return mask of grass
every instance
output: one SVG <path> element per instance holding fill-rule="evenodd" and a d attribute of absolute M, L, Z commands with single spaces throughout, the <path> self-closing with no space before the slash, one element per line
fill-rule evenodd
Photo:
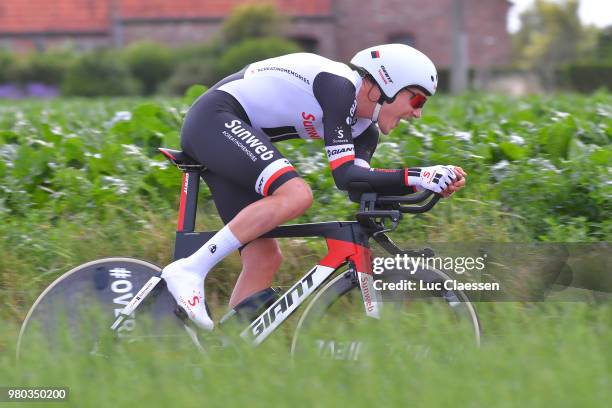
<path fill-rule="evenodd" d="M 32 302 L 49 283 L 74 266 L 104 256 L 128 256 L 141 258 L 162 266 L 171 261 L 180 174 L 174 170 L 148 170 L 145 184 L 140 184 L 139 164 L 145 157 L 115 161 L 112 151 L 99 150 L 103 140 L 113 146 L 128 143 L 152 148 L 160 144 L 177 147 L 178 125 L 185 106 L 180 100 L 159 100 L 160 108 L 136 99 L 104 100 L 60 100 L 52 103 L 33 101 L 0 104 L 0 139 L 9 144 L 30 145 L 32 134 L 38 141 L 55 141 L 62 149 L 45 149 L 41 142 L 29 153 L 39 161 L 24 159 L 15 176 L 12 165 L 0 166 L 8 191 L 20 191 L 38 168 L 40 180 L 32 183 L 31 195 L 15 194 L 0 197 L 0 330 L 0 386 L 69 386 L 73 395 L 65 406 L 302 406 L 352 405 L 357 406 L 439 406 L 443 405 L 492 406 L 603 406 L 611 398 L 612 311 L 609 294 L 553 294 L 558 300 L 548 303 L 481 303 L 479 310 L 485 332 L 481 350 L 470 347 L 459 337 L 446 334 L 443 316 L 429 316 L 428 325 L 422 329 L 407 324 L 370 334 L 373 353 L 358 363 L 309 359 L 292 362 L 289 353 L 290 327 L 257 349 L 241 348 L 239 353 L 218 350 L 207 358 L 197 354 L 191 346 L 170 342 L 155 346 L 124 346 L 113 348 L 107 356 L 75 356 L 66 349 L 48 350 L 43 337 L 18 365 L 14 358 L 18 328 Z M 610 204 L 604 190 L 606 160 L 610 158 L 608 93 L 594 96 L 528 100 L 508 105 L 508 98 L 442 99 L 426 118 L 383 139 L 373 165 L 383 167 L 433 162 L 461 162 L 472 172 L 469 187 L 452 199 L 443 201 L 434 212 L 405 220 L 391 237 L 405 246 L 419 246 L 426 242 L 473 243 L 480 242 L 605 241 L 611 230 L 604 215 Z M 350 219 L 356 207 L 335 191 L 318 145 L 283 146 L 316 192 L 318 205 L 296 223 Z M 78 160 L 105 151 L 112 159 L 107 170 L 95 160 L 83 166 L 123 178 L 139 194 L 111 194 L 102 182 L 94 193 L 76 177 L 82 169 L 57 152 L 76 154 Z M 285 260 L 276 283 L 285 286 L 313 264 L 326 246 L 318 240 L 283 240 Z M 215 316 L 221 315 L 241 266 L 237 255 L 224 260 L 206 281 Z M 215 229 L 221 225 L 209 199 L 201 207 L 196 230 Z M 404 347 L 406 339 L 422 338 L 436 347 L 437 352 L 420 359 Z M 579 263 L 574 266 L 574 279 L 600 282 L 609 274 L 600 267 L 588 275 Z M 542 178 L 542 162 L 531 163 L 530 157 L 552 159 L 566 175 L 553 172 Z M 491 178 L 491 166 L 510 160 L 509 173 L 501 180 Z M 576 139 L 566 153 L 558 154 L 553 136 L 564 140 L 566 134 Z M 108 127 L 117 111 L 132 110 L 134 119 Z M 525 275 L 505 275 L 522 290 L 533 270 L 527 267 Z M 507 142 L 514 133 L 526 139 L 525 151 L 510 148 Z M 67 194 L 51 198 L 38 187 L 42 181 Z M 470 133 L 474 142 L 463 142 L 449 136 L 459 130 Z M 54 173 L 39 163 L 65 163 Z M 348 321 L 339 313 L 336 328 L 345 328 Z M 70 144 L 74 132 L 86 145 Z M 598 185 L 595 190 L 577 195 L 584 186 Z M 574 117 L 556 117 L 557 110 L 571 112 Z"/>
<path fill-rule="evenodd" d="M 409 353 L 388 353 L 389 347 L 406 341 L 392 330 L 385 331 L 386 336 L 370 334 L 374 352 L 358 362 L 310 359 L 291 360 L 284 336 L 271 337 L 261 348 L 239 347 L 240 355 L 221 351 L 204 358 L 185 344 L 166 343 L 153 349 L 145 347 L 115 347 L 107 357 L 86 355 L 76 359 L 64 349 L 50 353 L 42 345 L 28 353 L 17 366 L 14 360 L 12 343 L 7 341 L 0 357 L 0 384 L 12 386 L 69 386 L 71 395 L 70 401 L 59 405 L 73 407 L 196 406 L 330 406 L 338 404 L 354 406 L 440 406 L 452 404 L 474 407 L 557 406 L 606 406 L 612 394 L 612 359 L 608 350 L 612 340 L 612 308 L 608 305 L 591 305 L 576 302 L 544 304 L 480 304 L 479 308 L 485 331 L 485 341 L 480 349 L 464 344 L 461 338 L 435 336 L 436 318 L 432 318 L 425 333 L 440 352 L 417 358 Z M 15 336 L 17 327 L 6 321 L 2 336 L 6 340 Z"/>
<path fill-rule="evenodd" d="M 131 216 L 128 209 L 107 205 L 106 210 L 116 213 L 103 221 L 88 215 L 76 215 L 71 218 L 59 218 L 50 221 L 48 215 L 38 211 L 27 215 L 26 219 L 7 219 L 6 224 L 0 226 L 0 235 L 4 238 L 0 243 L 0 303 L 4 306 L 0 311 L 0 319 L 8 319 L 17 322 L 22 321 L 31 304 L 47 285 L 72 268 L 86 262 L 104 257 L 121 256 L 140 258 L 161 266 L 167 265 L 171 261 L 175 230 L 176 209 L 138 209 L 138 219 Z M 512 231 L 511 220 L 498 210 L 495 203 L 477 203 L 467 208 L 458 196 L 457 203 L 443 202 L 436 213 L 406 219 L 391 237 L 406 246 L 434 242 L 490 241 L 503 242 L 520 239 L 523 235 Z M 277 284 L 284 285 L 293 281 L 316 262 L 325 251 L 325 243 L 319 239 L 297 240 L 283 239 L 281 243 L 284 255 L 284 260 Z M 222 262 L 207 280 L 207 285 L 222 298 L 228 297 L 241 269 L 240 259 L 236 256 L 232 256 Z M 197 220 L 196 230 L 214 230 L 223 226 L 211 202 L 202 202 Z M 297 219 L 295 223 L 310 221 L 306 219 Z M 357 210 L 356 204 L 346 211 L 351 214 L 350 209 Z M 349 215 L 337 219 L 352 219 Z"/>
<path fill-rule="evenodd" d="M 114 255 L 132 255 L 163 265 L 170 260 L 174 229 L 174 213 L 151 214 L 144 227 L 134 230 L 120 222 L 101 224 L 95 220 L 62 222 L 55 225 L 39 224 L 18 247 L 7 241 L 0 245 L 5 256 L 0 260 L 4 286 L 0 290 L 2 308 L 0 322 L 0 386 L 69 386 L 72 399 L 61 405 L 70 407 L 141 406 L 327 406 L 339 404 L 357 406 L 440 406 L 454 403 L 472 407 L 509 406 L 603 406 L 612 396 L 612 362 L 608 347 L 612 342 L 612 307 L 584 302 L 567 302 L 548 304 L 481 303 L 479 310 L 485 332 L 481 349 L 465 346 L 456 338 L 429 331 L 430 339 L 441 351 L 424 358 L 388 352 L 402 349 L 405 340 L 392 330 L 383 337 L 378 333 L 369 341 L 380 342 L 379 352 L 359 363 L 311 360 L 292 362 L 289 352 L 289 332 L 273 337 L 259 349 L 241 348 L 239 358 L 233 353 L 218 352 L 204 359 L 190 345 L 169 343 L 154 347 L 116 348 L 108 358 L 92 356 L 74 356 L 66 350 L 48 350 L 41 346 L 33 350 L 17 365 L 14 356 L 19 324 L 35 298 L 46 285 L 70 267 L 95 258 Z M 399 233 L 399 241 L 442 240 L 447 236 L 459 239 L 461 227 L 470 241 L 482 238 L 481 227 L 501 241 L 510 236 L 503 231 L 505 224 L 490 222 L 498 215 L 492 204 L 483 205 L 476 216 L 453 209 L 454 224 L 444 229 L 432 216 L 421 217 L 418 222 L 428 227 L 417 236 Z M 319 244 L 288 241 L 284 245 L 287 260 L 278 283 L 286 283 L 314 262 L 322 248 Z M 238 257 L 232 257 L 221 264 L 207 281 L 218 317 L 240 268 Z M 219 227 L 217 218 L 201 217 L 198 230 Z M 406 223 L 403 232 L 415 231 Z M 13 240 L 23 235 L 24 231 L 12 235 Z M 212 209 L 205 206 L 201 209 L 209 214 Z"/>

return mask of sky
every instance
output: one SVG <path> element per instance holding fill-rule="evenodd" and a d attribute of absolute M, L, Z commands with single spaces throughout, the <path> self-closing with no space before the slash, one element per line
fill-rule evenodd
<path fill-rule="evenodd" d="M 603 27 L 612 24 L 612 0 L 579 0 L 579 15 L 583 23 L 595 25 L 599 27 Z M 508 20 L 508 29 L 512 32 L 518 31 L 519 26 L 519 13 L 530 7 L 534 2 L 534 0 L 510 0 L 515 5 L 510 8 Z M 558 2 L 563 0 L 554 0 Z"/>

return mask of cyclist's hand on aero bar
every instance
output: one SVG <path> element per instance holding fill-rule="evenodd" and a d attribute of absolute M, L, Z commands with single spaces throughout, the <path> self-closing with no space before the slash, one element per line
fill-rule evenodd
<path fill-rule="evenodd" d="M 454 166 L 437 165 L 436 166 L 417 168 L 408 168 L 408 185 L 412 185 L 417 187 L 417 189 L 427 189 L 437 193 L 441 193 L 449 187 L 458 177 L 454 170 Z"/>
<path fill-rule="evenodd" d="M 441 192 L 441 195 L 446 198 L 461 189 L 466 185 L 466 181 L 467 173 L 460 167 L 454 166 L 450 166 L 453 168 L 454 172 L 457 177 L 445 190 Z"/>

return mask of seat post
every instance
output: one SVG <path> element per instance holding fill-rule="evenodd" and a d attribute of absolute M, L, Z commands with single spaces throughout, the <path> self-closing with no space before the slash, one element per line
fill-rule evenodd
<path fill-rule="evenodd" d="M 195 220 L 196 216 L 198 195 L 201 170 L 189 170 L 183 172 L 183 179 L 180 198 L 177 232 L 194 232 L 195 228 Z"/>

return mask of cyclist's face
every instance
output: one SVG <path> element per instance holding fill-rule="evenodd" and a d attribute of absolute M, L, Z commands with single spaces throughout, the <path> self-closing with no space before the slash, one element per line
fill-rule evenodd
<path fill-rule="evenodd" d="M 385 134 L 388 134 L 392 129 L 396 127 L 401 119 L 421 118 L 422 108 L 415 109 L 411 104 L 411 100 L 417 94 L 424 96 L 423 92 L 415 88 L 411 88 L 407 90 L 405 89 L 399 92 L 393 103 L 389 104 L 388 103 L 384 104 L 381 110 L 378 123 L 381 131 Z"/>

